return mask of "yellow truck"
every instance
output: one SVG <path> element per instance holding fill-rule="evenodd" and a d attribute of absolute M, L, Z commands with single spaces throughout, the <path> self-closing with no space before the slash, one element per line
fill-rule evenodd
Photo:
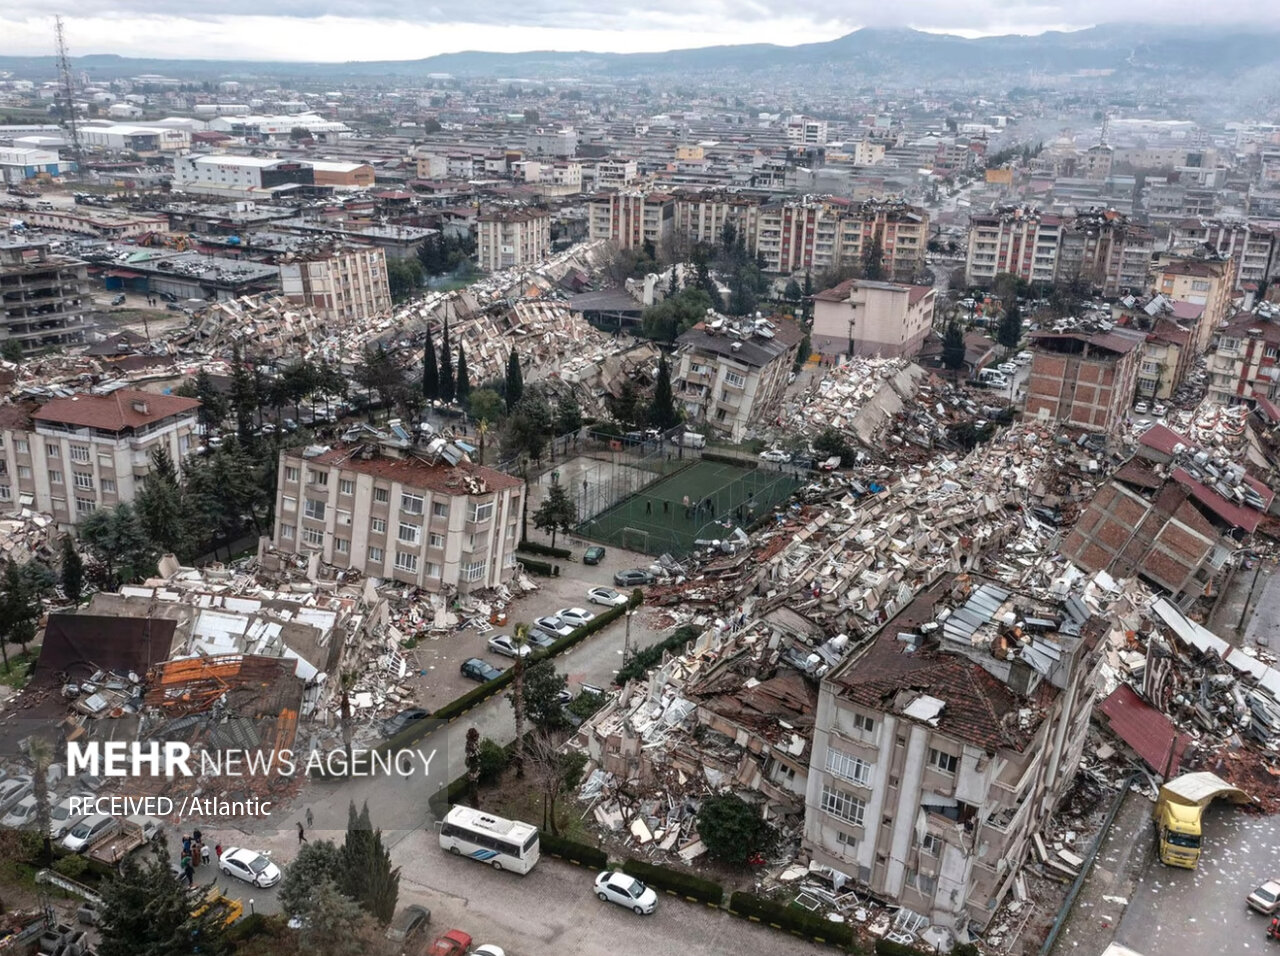
<path fill-rule="evenodd" d="M 210 911 L 222 918 L 223 925 L 229 925 L 242 918 L 244 906 L 239 899 L 229 898 L 222 893 L 216 882 L 211 883 L 203 900 L 192 912 L 192 917 L 199 917 Z"/>
<path fill-rule="evenodd" d="M 1220 796 L 1235 803 L 1249 803 L 1252 799 L 1241 790 L 1229 784 L 1209 771 L 1181 775 L 1161 787 L 1154 813 L 1159 856 L 1166 865 L 1195 869 L 1198 863 L 1201 845 L 1201 817 L 1205 806 Z"/>

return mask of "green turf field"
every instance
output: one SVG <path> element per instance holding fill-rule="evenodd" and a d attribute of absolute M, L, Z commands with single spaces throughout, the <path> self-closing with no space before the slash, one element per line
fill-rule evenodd
<path fill-rule="evenodd" d="M 699 460 L 652 484 L 578 527 L 577 533 L 587 538 L 649 554 L 669 552 L 678 556 L 689 552 L 697 539 L 726 539 L 736 525 L 747 526 L 787 499 L 798 483 L 793 476 L 770 469 L 760 470 L 718 462 Z M 710 499 L 711 507 L 696 508 L 697 503 Z M 690 501 L 689 509 L 683 504 L 686 495 Z"/>

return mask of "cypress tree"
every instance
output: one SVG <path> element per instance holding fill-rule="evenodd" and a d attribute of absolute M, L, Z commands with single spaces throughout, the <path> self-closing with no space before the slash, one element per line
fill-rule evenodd
<path fill-rule="evenodd" d="M 468 399 L 470 390 L 469 375 L 463 345 L 460 341 L 457 351 L 456 383 L 455 390 L 457 401 L 461 404 L 465 404 Z"/>
<path fill-rule="evenodd" d="M 509 355 L 506 376 L 506 400 L 508 411 L 512 410 L 519 402 L 523 395 L 523 385 L 522 372 L 517 354 L 513 349 Z"/>
<path fill-rule="evenodd" d="M 439 381 L 439 396 L 442 401 L 452 402 L 455 396 L 455 385 L 451 351 L 449 343 L 449 333 L 447 320 L 443 328 L 440 352 Z"/>
<path fill-rule="evenodd" d="M 429 402 L 434 401 L 440 397 L 439 372 L 433 343 L 429 327 L 428 326 L 423 356 L 423 396 Z"/>

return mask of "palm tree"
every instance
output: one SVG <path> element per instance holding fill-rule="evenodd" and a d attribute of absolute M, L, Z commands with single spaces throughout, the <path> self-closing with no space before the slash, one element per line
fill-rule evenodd
<path fill-rule="evenodd" d="M 28 739 L 28 755 L 33 767 L 32 779 L 33 793 L 37 803 L 36 808 L 37 825 L 42 839 L 42 861 L 47 866 L 53 861 L 51 838 L 51 810 L 50 806 L 47 773 L 52 760 L 53 749 L 48 740 L 33 736 Z"/>
<path fill-rule="evenodd" d="M 528 644 L 529 626 L 523 623 L 516 623 L 513 630 L 513 642 L 517 648 L 514 666 L 512 703 L 515 713 L 516 735 L 516 744 L 514 755 L 517 778 L 524 778 L 524 730 L 525 704 L 523 694 L 524 651 Z"/>
<path fill-rule="evenodd" d="M 478 440 L 479 454 L 479 463 L 483 465 L 486 441 L 486 438 L 491 429 L 490 424 L 487 419 L 481 419 L 477 424 L 475 429 Z"/>

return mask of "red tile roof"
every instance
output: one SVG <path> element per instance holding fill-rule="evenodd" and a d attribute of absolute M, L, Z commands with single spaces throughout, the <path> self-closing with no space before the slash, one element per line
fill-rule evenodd
<path fill-rule="evenodd" d="M 833 302 L 843 302 L 847 300 L 854 284 L 856 279 L 847 279 L 831 288 L 815 294 L 812 298 L 816 301 Z"/>
<path fill-rule="evenodd" d="M 354 454 L 363 446 L 338 444 L 319 456 L 301 459 L 305 465 L 336 465 L 345 469 L 446 495 L 457 496 L 471 494 L 463 478 L 472 477 L 482 480 L 486 490 L 479 494 L 487 494 L 510 488 L 520 488 L 523 483 L 520 479 L 490 468 L 467 462 L 454 466 L 447 463 L 431 464 L 417 457 L 395 458 L 380 454 L 365 460 Z"/>
<path fill-rule="evenodd" d="M 1180 444 L 1185 448 L 1190 448 L 1194 445 L 1189 439 L 1174 431 L 1163 424 L 1156 424 L 1147 430 L 1140 438 L 1139 443 L 1162 453 L 1172 456 L 1176 445 Z"/>
<path fill-rule="evenodd" d="M 128 389 L 122 389 L 105 396 L 82 394 L 49 402 L 40 408 L 32 417 L 36 420 L 117 432 L 142 427 L 185 412 L 192 412 L 200 406 L 200 402 L 194 399 Z"/>
<path fill-rule="evenodd" d="M 1177 773 L 1183 754 L 1192 741 L 1188 734 L 1180 733 L 1166 716 L 1141 699 L 1135 691 L 1127 685 L 1121 684 L 1102 704 L 1100 708 L 1112 731 L 1133 749 L 1154 772 L 1170 778 Z"/>
<path fill-rule="evenodd" d="M 1275 493 L 1264 484 L 1246 476 L 1246 481 L 1262 496 L 1264 503 L 1264 511 L 1242 506 L 1225 498 L 1201 482 L 1194 479 L 1184 469 L 1178 468 L 1173 471 L 1172 478 L 1188 488 L 1197 500 L 1225 522 L 1250 533 L 1255 531 L 1263 518 L 1265 509 L 1275 497 Z"/>

